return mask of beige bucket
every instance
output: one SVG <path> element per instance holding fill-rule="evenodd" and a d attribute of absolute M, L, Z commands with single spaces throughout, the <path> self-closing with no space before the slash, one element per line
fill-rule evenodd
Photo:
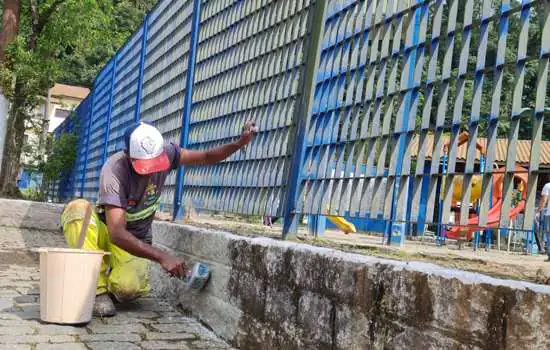
<path fill-rule="evenodd" d="M 36 250 L 40 255 L 40 316 L 42 321 L 51 323 L 68 324 L 81 324 L 90 322 L 95 301 L 96 289 L 102 261 L 104 256 L 111 253 L 100 251 L 93 251 L 81 249 L 55 248 L 40 248 Z M 83 246 L 92 213 L 91 205 L 88 205 L 79 237 L 78 248 Z"/>
<path fill-rule="evenodd" d="M 96 291 L 97 283 L 101 267 L 102 259 L 106 252 L 100 251 L 89 251 L 81 249 L 47 248 L 37 249 L 40 254 L 40 316 L 42 321 L 46 322 L 64 324 L 78 324 L 87 323 L 91 320 Z"/>

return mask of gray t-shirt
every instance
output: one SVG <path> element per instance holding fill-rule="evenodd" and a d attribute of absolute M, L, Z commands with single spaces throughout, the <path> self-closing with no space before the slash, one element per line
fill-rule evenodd
<path fill-rule="evenodd" d="M 99 189 L 98 212 L 101 219 L 105 222 L 104 205 L 109 205 L 126 209 L 127 230 L 138 238 L 151 244 L 151 227 L 155 213 L 159 206 L 161 195 L 167 175 L 170 171 L 179 167 L 180 147 L 172 143 L 164 148 L 171 164 L 170 170 L 149 175 L 140 175 L 135 172 L 126 153 L 122 151 L 111 156 L 104 165 L 101 171 Z"/>

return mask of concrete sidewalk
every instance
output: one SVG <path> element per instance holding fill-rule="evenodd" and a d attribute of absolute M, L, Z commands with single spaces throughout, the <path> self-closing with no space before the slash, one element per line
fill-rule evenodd
<path fill-rule="evenodd" d="M 230 347 L 196 321 L 184 316 L 167 304 L 154 298 L 145 298 L 123 307 L 115 317 L 106 319 L 95 318 L 86 327 L 77 327 L 43 324 L 40 320 L 39 291 L 39 276 L 38 255 L 29 250 L 41 246 L 65 246 L 62 235 L 52 232 L 0 227 L 0 349 L 48 350 L 53 349 L 75 350 L 86 349 L 116 350 L 153 349 L 229 349 Z"/>

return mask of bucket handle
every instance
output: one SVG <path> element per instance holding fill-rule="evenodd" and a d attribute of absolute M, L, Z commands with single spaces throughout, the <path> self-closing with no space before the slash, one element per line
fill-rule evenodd
<path fill-rule="evenodd" d="M 89 226 L 91 220 L 92 212 L 92 207 L 90 203 L 88 201 L 84 218 L 79 237 L 79 241 L 77 247 L 78 249 L 82 249 L 86 235 L 88 226 Z M 41 248 L 35 249 L 31 249 L 32 252 L 43 253 L 47 253 L 48 249 L 43 247 Z M 104 255 L 109 255 L 112 253 L 108 252 L 103 252 Z"/>
<path fill-rule="evenodd" d="M 91 204 L 87 202 L 85 215 L 81 229 L 80 233 L 79 240 L 77 247 L 78 249 L 82 249 L 86 235 L 88 226 L 89 226 L 91 218 L 92 213 L 92 209 Z"/>
<path fill-rule="evenodd" d="M 86 235 L 88 226 L 89 226 L 91 220 L 92 212 L 92 207 L 90 203 L 88 201 L 86 208 L 85 216 L 83 222 L 80 233 L 79 240 L 77 248 L 82 249 Z M 104 250 L 103 255 L 108 255 L 112 254 L 109 252 L 105 252 Z"/>

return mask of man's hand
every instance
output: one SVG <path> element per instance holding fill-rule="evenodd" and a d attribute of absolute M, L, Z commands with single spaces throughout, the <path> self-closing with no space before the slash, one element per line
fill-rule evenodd
<path fill-rule="evenodd" d="M 181 258 L 171 256 L 167 254 L 160 262 L 163 269 L 167 271 L 170 275 L 178 277 L 182 277 L 186 274 L 188 269 L 185 260 Z"/>
<path fill-rule="evenodd" d="M 246 145 L 252 141 L 255 135 L 258 131 L 258 129 L 255 124 L 255 122 L 247 122 L 243 128 L 243 129 L 242 133 L 238 142 L 241 147 L 245 146 Z"/>
<path fill-rule="evenodd" d="M 227 158 L 240 149 L 241 149 L 253 140 L 254 136 L 258 131 L 255 122 L 247 122 L 243 128 L 243 130 L 239 140 L 205 151 L 182 149 L 180 153 L 180 164 L 185 166 L 200 165 L 208 165 L 215 164 Z"/>

